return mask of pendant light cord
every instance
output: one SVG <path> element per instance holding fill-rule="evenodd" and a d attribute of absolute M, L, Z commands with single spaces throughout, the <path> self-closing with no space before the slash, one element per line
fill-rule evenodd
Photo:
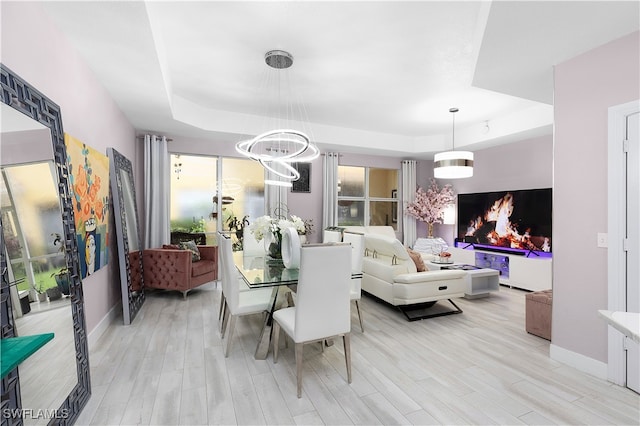
<path fill-rule="evenodd" d="M 449 112 L 452 113 L 452 151 L 455 151 L 455 113 L 459 111 L 459 109 L 454 107 L 449 109 Z"/>

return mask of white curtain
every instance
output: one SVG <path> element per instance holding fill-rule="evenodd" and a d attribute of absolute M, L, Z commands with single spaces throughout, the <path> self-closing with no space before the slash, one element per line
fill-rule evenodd
<path fill-rule="evenodd" d="M 338 173 L 339 153 L 325 153 L 323 161 L 323 218 L 322 227 L 323 229 L 330 226 L 337 226 L 338 222 L 337 216 L 338 178 Z"/>
<path fill-rule="evenodd" d="M 170 239 L 170 160 L 167 140 L 165 136 L 145 135 L 144 144 L 144 175 L 145 229 L 144 248 L 156 248 L 169 243 Z"/>
<path fill-rule="evenodd" d="M 401 165 L 402 179 L 402 192 L 401 207 L 400 205 L 403 229 L 404 246 L 413 247 L 417 238 L 416 223 L 416 219 L 412 217 L 404 215 L 404 210 L 407 203 L 415 201 L 415 192 L 417 188 L 416 175 L 416 160 L 404 160 Z"/>

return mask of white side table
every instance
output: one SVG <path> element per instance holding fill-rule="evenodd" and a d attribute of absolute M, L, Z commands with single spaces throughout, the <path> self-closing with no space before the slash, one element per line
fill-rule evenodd
<path fill-rule="evenodd" d="M 464 269 L 467 273 L 466 282 L 467 280 L 467 285 L 464 298 L 471 299 L 486 297 L 493 291 L 499 291 L 499 271 L 493 269 L 485 268 L 475 269 L 474 265 L 456 264 L 443 264 L 427 261 L 429 262 L 425 262 L 430 270 L 449 269 Z M 468 269 L 465 267 L 471 267 Z"/>

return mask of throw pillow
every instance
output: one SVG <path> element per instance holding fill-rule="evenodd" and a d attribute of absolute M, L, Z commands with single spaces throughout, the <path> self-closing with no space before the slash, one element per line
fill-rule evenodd
<path fill-rule="evenodd" d="M 192 240 L 190 241 L 179 242 L 180 249 L 185 250 L 187 250 L 191 251 L 192 255 L 192 262 L 196 262 L 200 260 L 201 258 L 199 250 L 196 244 L 194 243 L 196 242 Z"/>
<path fill-rule="evenodd" d="M 406 248 L 407 252 L 415 264 L 418 272 L 423 272 L 428 270 L 420 253 L 409 248 Z"/>
<path fill-rule="evenodd" d="M 166 249 L 171 249 L 178 250 L 181 248 L 178 245 L 174 244 L 166 244 L 161 248 Z"/>

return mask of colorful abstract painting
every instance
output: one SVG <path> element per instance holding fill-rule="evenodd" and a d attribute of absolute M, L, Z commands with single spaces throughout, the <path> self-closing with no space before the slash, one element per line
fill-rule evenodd
<path fill-rule="evenodd" d="M 109 184 L 109 158 L 66 133 L 65 142 L 70 173 L 70 181 L 72 189 L 76 230 L 82 279 L 98 270 L 108 262 Z"/>

